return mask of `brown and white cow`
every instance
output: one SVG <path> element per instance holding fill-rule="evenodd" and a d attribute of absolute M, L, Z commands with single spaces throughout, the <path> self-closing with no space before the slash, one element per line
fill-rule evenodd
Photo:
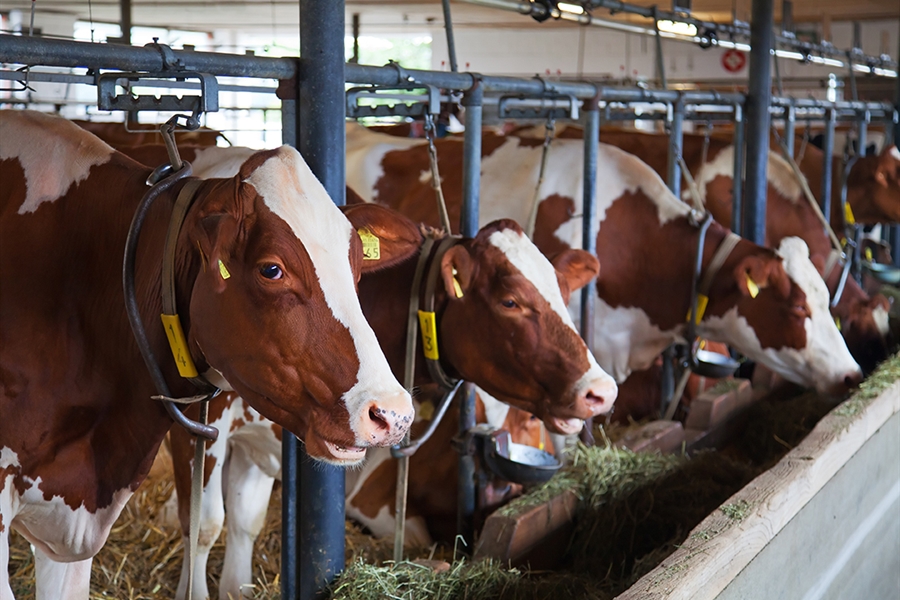
<path fill-rule="evenodd" d="M 767 178 L 766 246 L 775 248 L 787 237 L 794 236 L 802 238 L 809 248 L 811 260 L 824 277 L 830 293 L 836 293 L 841 275 L 841 265 L 830 259 L 832 246 L 822 224 L 809 204 L 790 166 L 776 152 L 769 152 L 767 164 Z M 841 325 L 841 332 L 851 353 L 866 373 L 872 370 L 889 354 L 888 300 L 880 294 L 870 297 L 852 278 L 846 284 L 837 306 L 831 308 L 832 314 Z M 700 196 L 699 200 L 720 224 L 730 227 L 732 218 L 733 147 L 728 141 L 712 138 L 705 140 L 703 135 L 684 135 L 683 157 L 695 180 Z M 604 141 L 637 156 L 662 176 L 667 167 L 668 137 L 664 135 L 641 133 L 632 130 L 604 129 L 601 134 Z M 560 136 L 574 138 L 580 136 L 580 130 L 568 127 Z M 682 198 L 689 203 L 691 192 L 685 179 L 682 185 Z"/>
<path fill-rule="evenodd" d="M 88 598 L 91 558 L 102 546 L 125 503 L 144 478 L 172 421 L 160 403 L 126 317 L 122 284 L 122 257 L 131 218 L 147 188 L 144 183 L 150 171 L 66 120 L 30 111 L 0 111 L 0 391 L 0 596 L 12 597 L 8 574 L 10 529 L 20 532 L 35 546 L 37 598 Z M 366 448 L 400 441 L 414 418 L 410 396 L 396 380 L 359 305 L 355 286 L 364 265 L 360 238 L 294 149 L 286 147 L 254 154 L 233 178 L 201 181 L 177 240 L 174 280 L 185 338 L 182 349 L 201 373 L 222 375 L 255 409 L 304 438 L 309 455 L 341 466 L 364 459 Z M 173 204 L 184 183 L 178 182 L 159 196 L 149 211 L 137 247 L 135 275 L 138 303 L 152 350 L 174 395 L 182 398 L 196 392 L 178 373 L 159 318 L 162 248 Z M 386 242 L 383 246 L 385 261 L 402 260 Z"/>
<path fill-rule="evenodd" d="M 655 172 L 638 158 L 612 146 L 600 143 L 597 180 L 597 255 L 603 258 L 603 270 L 597 281 L 598 297 L 593 350 L 601 366 L 621 383 L 631 371 L 646 369 L 666 346 L 683 338 L 690 296 L 690 281 L 699 229 L 690 223 L 690 208 L 672 195 Z M 828 289 L 810 261 L 806 244 L 795 237 L 783 240 L 777 253 L 741 239 L 713 280 L 709 305 L 697 331 L 704 338 L 725 342 L 791 381 L 824 391 L 838 391 L 859 381 L 861 374 L 828 312 Z M 365 200 L 388 204 L 416 219 L 436 223 L 426 145 L 347 126 L 348 182 Z M 527 222 L 542 157 L 539 140 L 483 135 L 480 215 L 483 220 L 505 217 Z M 544 181 L 538 195 L 539 208 L 534 240 L 547 255 L 581 244 L 582 142 L 558 139 L 549 155 Z M 438 140 L 438 153 L 451 222 L 458 222 L 461 204 L 459 179 L 463 142 L 453 139 Z M 728 231 L 714 222 L 710 228 L 703 258 L 704 270 Z"/>
<path fill-rule="evenodd" d="M 150 144 L 163 144 L 162 136 L 157 125 L 144 123 L 132 123 L 127 126 L 121 122 L 102 122 L 82 120 L 71 120 L 78 126 L 92 133 L 111 146 L 118 149 Z M 216 146 L 219 139 L 226 139 L 221 132 L 202 127 L 193 131 L 176 130 L 175 139 L 178 144 L 190 144 L 198 146 Z"/>
<path fill-rule="evenodd" d="M 551 431 L 565 434 L 578 433 L 585 418 L 609 412 L 616 397 L 616 382 L 601 370 L 574 327 L 565 306 L 569 295 L 597 274 L 597 260 L 581 249 L 560 253 L 551 264 L 512 221 L 502 220 L 484 226 L 475 238 L 459 240 L 434 267 L 441 270 L 435 305 L 439 357 L 448 374 L 474 383 L 509 404 L 539 416 Z M 214 400 L 215 424 L 224 433 L 206 452 L 211 466 L 203 497 L 198 572 L 203 572 L 208 552 L 221 530 L 225 513 L 230 517 L 220 597 L 239 594 L 241 585 L 251 583 L 251 546 L 263 522 L 273 478 L 280 477 L 280 431 L 249 409 L 240 398 Z M 363 275 L 359 284 L 360 302 L 395 373 L 403 373 L 405 352 L 408 304 L 418 258 Z M 173 430 L 171 436 L 182 531 L 188 533 L 189 463 L 194 442 L 181 431 Z M 383 235 L 367 221 L 371 205 L 356 205 L 344 209 L 356 228 L 369 228 L 377 237 Z M 371 456 L 362 470 L 351 475 L 350 491 L 370 474 L 389 454 Z M 432 383 L 421 349 L 421 342 L 417 342 L 416 387 Z M 347 513 L 374 527 L 369 510 L 353 511 L 364 495 L 350 494 Z M 426 445 L 425 455 L 446 455 L 454 466 L 455 452 L 435 438 Z M 421 475 L 421 459 L 415 459 L 416 468 L 410 477 L 411 495 L 431 481 Z M 496 399 L 491 405 L 489 423 L 498 427 L 508 419 Z M 424 541 L 428 536 L 420 517 L 411 523 L 411 540 Z M 194 578 L 193 596 L 203 598 L 209 594 L 204 578 Z M 418 248 L 424 241 L 421 234 L 408 233 L 404 239 Z M 418 232 L 407 218 L 395 213 L 395 219 L 408 225 L 407 230 Z M 179 588 L 179 598 L 187 591 L 184 571 Z M 532 429 L 537 424 L 521 416 Z M 376 514 L 378 525 L 386 522 Z"/>

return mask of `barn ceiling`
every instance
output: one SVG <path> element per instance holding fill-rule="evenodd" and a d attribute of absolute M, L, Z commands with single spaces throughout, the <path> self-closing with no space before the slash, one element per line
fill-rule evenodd
<path fill-rule="evenodd" d="M 131 0 L 134 25 L 157 26 L 200 30 L 227 29 L 255 30 L 261 32 L 295 28 L 299 20 L 297 0 Z M 442 23 L 441 0 L 346 0 L 347 14 L 360 13 L 362 25 L 372 31 L 410 31 Z M 900 17 L 900 1 L 890 0 L 793 0 L 794 22 L 807 22 L 884 19 Z M 570 24 L 538 23 L 527 17 L 513 13 L 474 6 L 457 0 L 451 3 L 455 26 L 460 27 L 492 27 L 573 26 Z M 120 18 L 120 0 L 35 0 L 37 11 L 70 14 L 82 20 L 117 23 Z M 749 21 L 751 0 L 693 0 L 693 12 L 696 17 L 725 22 L 730 21 L 733 14 L 742 20 Z M 18 9 L 28 13 L 32 4 L 31 0 L 0 0 L 0 13 Z M 653 0 L 630 0 L 635 4 L 647 6 L 658 4 L 664 9 L 671 8 L 670 3 Z M 646 22 L 644 18 L 617 14 L 613 19 L 628 19 Z M 608 11 L 596 10 L 594 16 L 609 18 Z M 780 20 L 781 2 L 776 0 L 776 21 Z"/>

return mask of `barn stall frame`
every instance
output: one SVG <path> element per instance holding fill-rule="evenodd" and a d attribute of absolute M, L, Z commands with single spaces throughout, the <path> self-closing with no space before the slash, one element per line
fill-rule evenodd
<path fill-rule="evenodd" d="M 299 147 L 315 173 L 338 204 L 344 203 L 344 82 L 389 87 L 416 82 L 463 93 L 462 104 L 466 106 L 464 154 L 462 233 L 473 237 L 478 229 L 482 108 L 485 102 L 497 101 L 491 94 L 515 94 L 541 99 L 549 89 L 544 80 L 486 76 L 474 73 L 450 73 L 343 64 L 344 3 L 326 3 L 329 8 L 303 0 L 301 4 L 301 53 L 309 58 L 268 58 L 172 50 L 158 46 L 145 48 L 0 35 L 0 62 L 32 66 L 79 67 L 160 73 L 166 70 L 169 58 L 180 61 L 182 68 L 218 76 L 279 79 L 289 91 L 282 94 L 283 142 Z M 285 436 L 283 448 L 283 522 L 282 591 L 285 598 L 314 598 L 343 566 L 343 472 L 311 463 L 294 436 Z M 683 119 L 708 120 L 708 116 L 691 109 L 699 105 L 717 105 L 732 113 L 738 144 L 744 131 L 743 109 L 746 100 L 743 94 L 614 88 L 586 82 L 552 82 L 552 93 L 569 95 L 582 101 L 582 120 L 589 135 L 585 135 L 585 214 L 594 210 L 593 204 L 601 105 L 608 120 L 614 120 L 610 107 L 650 102 L 664 104 L 671 127 L 668 185 L 677 193 L 682 178 L 676 158 L 680 153 Z M 834 120 L 845 115 L 856 120 L 861 112 L 896 123 L 896 114 L 890 104 L 816 101 L 812 109 L 830 111 L 826 125 L 833 128 Z M 464 532 L 474 509 L 473 458 L 462 453 L 460 460 L 460 530 Z M 592 286 L 583 290 L 582 335 L 591 338 Z M 461 410 L 461 429 L 466 430 L 475 422 L 471 391 Z M 46 73 L 46 81 L 77 77 L 82 84 L 94 77 Z M 786 98 L 775 98 L 773 104 L 800 108 L 804 102 Z M 758 211 L 765 195 L 756 194 L 746 205 Z M 585 248 L 593 248 L 588 224 L 584 232 Z M 765 189 L 765 171 L 755 185 L 755 189 Z M 298 549 L 301 532 L 304 540 L 317 540 Z M 749 120 L 748 131 L 760 126 Z"/>

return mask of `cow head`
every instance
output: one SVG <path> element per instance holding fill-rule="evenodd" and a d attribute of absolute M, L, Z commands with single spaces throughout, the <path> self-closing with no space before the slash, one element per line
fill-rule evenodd
<path fill-rule="evenodd" d="M 900 222 L 900 150 L 893 144 L 883 150 L 879 156 L 859 159 L 852 169 L 848 179 L 848 193 L 856 220 L 863 223 Z"/>
<path fill-rule="evenodd" d="M 475 238 L 452 247 L 442 258 L 441 269 L 446 305 L 439 326 L 440 352 L 461 376 L 502 401 L 537 415 L 556 433 L 574 433 L 581 429 L 581 420 L 610 411 L 617 393 L 616 383 L 599 366 L 576 330 L 566 307 L 569 294 L 583 286 L 599 272 L 597 259 L 582 250 L 567 250 L 556 256 L 552 264 L 512 220 L 498 220 L 482 228 Z"/>
<path fill-rule="evenodd" d="M 828 393 L 840 393 L 858 383 L 863 375 L 850 353 L 829 311 L 829 295 L 824 282 L 809 259 L 807 246 L 800 238 L 789 237 L 782 240 L 777 253 L 742 241 L 735 250 L 742 254 L 734 268 L 718 280 L 711 292 L 711 304 L 717 294 L 728 297 L 727 286 L 737 298 L 728 300 L 732 308 L 720 316 L 707 319 L 701 329 L 714 330 L 717 338 L 726 341 L 748 357 L 764 364 L 790 381 Z"/>
<path fill-rule="evenodd" d="M 356 285 L 363 266 L 361 237 L 333 203 L 296 150 L 285 147 L 252 155 L 233 179 L 211 180 L 198 196 L 182 231 L 182 243 L 199 251 L 202 263 L 190 297 L 190 344 L 257 411 L 303 438 L 310 456 L 341 466 L 363 460 L 366 447 L 398 443 L 412 422 L 413 410 L 409 394 L 397 383 L 359 306 Z M 382 255 L 390 257 L 393 250 L 387 235 L 381 246 Z M 380 223 L 377 212 L 373 212 L 373 223 Z"/>

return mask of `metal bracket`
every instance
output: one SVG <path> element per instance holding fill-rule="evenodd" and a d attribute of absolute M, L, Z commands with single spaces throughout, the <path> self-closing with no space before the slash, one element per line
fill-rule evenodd
<path fill-rule="evenodd" d="M 98 106 L 99 110 L 114 110 L 137 111 L 145 110 L 164 111 L 189 111 L 195 114 L 218 111 L 218 83 L 214 75 L 187 71 L 164 71 L 159 73 L 139 72 L 125 72 L 105 73 L 97 76 Z M 136 83 L 144 83 L 154 80 L 165 80 L 175 78 L 182 80 L 190 78 L 198 79 L 200 84 L 200 96 L 187 95 L 180 97 L 172 95 L 154 96 L 156 95 L 144 96 L 129 94 L 116 94 L 116 87 L 120 85 L 128 90 Z"/>
<path fill-rule="evenodd" d="M 579 101 L 575 96 L 555 93 L 551 93 L 539 96 L 511 95 L 501 96 L 498 101 L 498 116 L 502 119 L 569 119 L 574 121 L 579 119 Z"/>
<path fill-rule="evenodd" d="M 346 91 L 346 113 L 349 118 L 398 116 L 405 117 L 420 117 L 426 114 L 439 115 L 442 101 L 453 101 L 450 96 L 441 95 L 439 87 L 424 84 L 412 83 L 407 85 L 385 87 L 375 86 L 364 86 L 351 88 Z M 361 100 L 394 100 L 394 104 L 360 104 Z M 421 89 L 425 94 L 414 94 L 402 93 Z M 394 65 L 399 69 L 399 65 Z"/>

